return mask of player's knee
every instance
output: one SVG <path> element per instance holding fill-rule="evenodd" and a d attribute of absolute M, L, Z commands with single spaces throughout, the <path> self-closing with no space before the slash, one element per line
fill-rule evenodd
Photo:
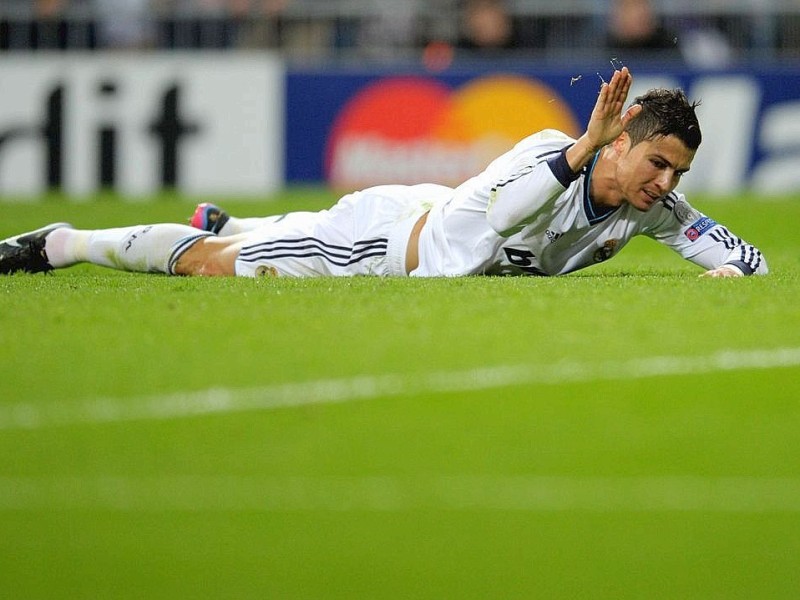
<path fill-rule="evenodd" d="M 230 238 L 221 238 L 214 236 L 209 236 L 201 239 L 190 247 L 178 260 L 174 269 L 176 274 L 181 275 L 214 276 L 230 276 L 235 275 L 235 260 L 238 253 L 235 247 L 237 245 L 236 241 Z"/>

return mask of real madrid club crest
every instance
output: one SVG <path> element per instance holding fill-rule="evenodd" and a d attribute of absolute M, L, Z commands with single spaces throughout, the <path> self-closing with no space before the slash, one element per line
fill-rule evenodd
<path fill-rule="evenodd" d="M 605 261 L 612 257 L 614 253 L 618 247 L 619 243 L 617 239 L 608 239 L 603 245 L 603 246 L 597 249 L 594 254 L 594 262 L 599 263 Z"/>
<path fill-rule="evenodd" d="M 689 225 L 699 217 L 700 213 L 691 208 L 688 203 L 683 200 L 678 200 L 673 207 L 673 213 L 676 219 L 683 225 Z"/>
<path fill-rule="evenodd" d="M 271 266 L 263 265 L 259 265 L 254 272 L 257 277 L 278 277 L 278 271 L 275 267 Z"/>

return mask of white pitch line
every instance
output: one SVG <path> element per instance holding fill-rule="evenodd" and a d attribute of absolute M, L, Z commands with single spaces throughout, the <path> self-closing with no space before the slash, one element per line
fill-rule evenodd
<path fill-rule="evenodd" d="M 548 512 L 575 511 L 602 513 L 626 512 L 703 512 L 747 514 L 800 513 L 800 478 L 665 476 L 624 477 L 516 475 L 512 476 L 454 475 L 336 477 L 258 476 L 184 476 L 142 477 L 0 477 L 0 511 L 87 510 L 110 510 L 126 512 L 165 511 L 224 511 L 229 512 L 320 511 L 333 512 L 366 511 L 393 512 L 415 510 L 469 510 Z"/>
<path fill-rule="evenodd" d="M 573 383 L 608 380 L 632 380 L 659 376 L 686 375 L 737 370 L 772 369 L 800 366 L 800 347 L 756 350 L 729 350 L 703 356 L 660 356 L 601 362 L 585 362 L 563 361 L 550 364 L 483 367 L 467 370 L 352 377 L 280 384 L 246 389 L 218 388 L 200 391 L 124 398 L 97 398 L 48 404 L 24 403 L 0 405 L 0 430 L 40 429 L 46 427 L 133 421 L 156 421 L 186 418 L 200 415 L 221 414 L 339 403 L 395 396 L 468 392 L 521 385 Z"/>

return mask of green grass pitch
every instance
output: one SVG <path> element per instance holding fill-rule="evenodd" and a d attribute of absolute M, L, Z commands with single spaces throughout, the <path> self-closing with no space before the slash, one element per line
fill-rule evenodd
<path fill-rule="evenodd" d="M 82 265 L 47 276 L 0 277 L 0 595 L 4 598 L 460 598 L 800 598 L 800 197 L 764 199 L 745 196 L 725 200 L 699 199 L 694 204 L 763 250 L 773 271 L 767 278 L 700 280 L 698 269 L 649 240 L 636 241 L 606 265 L 561 278 L 371 279 L 196 279 L 130 274 Z M 100 198 L 75 204 L 52 197 L 33 204 L 1 202 L 0 238 L 62 219 L 87 228 L 187 219 L 194 206 L 189 199 L 165 197 L 138 204 Z M 335 198 L 327 190 L 291 190 L 275 199 L 223 203 L 241 216 L 328 206 Z"/>

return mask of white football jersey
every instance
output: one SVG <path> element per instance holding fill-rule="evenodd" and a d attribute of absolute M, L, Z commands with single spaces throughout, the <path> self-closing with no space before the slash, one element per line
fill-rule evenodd
<path fill-rule="evenodd" d="M 519 275 L 559 275 L 594 265 L 614 257 L 633 236 L 645 235 L 670 247 L 686 259 L 708 270 L 727 264 L 736 266 L 746 275 L 767 273 L 767 264 L 758 248 L 742 240 L 723 226 L 690 206 L 682 194 L 673 191 L 644 213 L 627 204 L 600 214 L 587 195 L 594 162 L 587 166 L 575 178 L 566 162 L 564 152 L 575 140 L 556 130 L 545 130 L 524 139 L 511 150 L 493 161 L 482 173 L 460 185 L 446 199 L 441 197 L 434 203 L 420 237 L 420 264 L 412 276 L 452 276 L 476 274 Z"/>

